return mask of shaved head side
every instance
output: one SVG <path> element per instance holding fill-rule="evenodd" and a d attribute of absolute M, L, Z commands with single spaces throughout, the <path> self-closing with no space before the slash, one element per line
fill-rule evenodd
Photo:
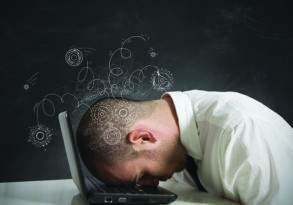
<path fill-rule="evenodd" d="M 95 102 L 83 116 L 79 124 L 76 135 L 77 143 L 81 157 L 88 168 L 91 170 L 95 169 L 95 164 L 100 162 L 103 163 L 112 164 L 118 161 L 130 159 L 136 157 L 137 153 L 133 149 L 128 142 L 127 137 L 130 127 L 138 120 L 146 117 L 151 114 L 155 104 L 150 101 L 144 101 L 140 102 L 113 98 L 106 98 Z"/>

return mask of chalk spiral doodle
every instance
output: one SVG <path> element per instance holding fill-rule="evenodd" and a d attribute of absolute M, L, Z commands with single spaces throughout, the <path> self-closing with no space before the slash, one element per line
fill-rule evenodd
<path fill-rule="evenodd" d="M 113 51 L 110 52 L 110 57 L 108 63 L 108 69 L 109 71 L 108 76 L 108 80 L 109 90 L 113 97 L 117 94 L 115 93 L 120 93 L 120 95 L 127 93 L 129 93 L 129 89 L 125 90 L 124 91 L 124 87 L 121 87 L 121 83 L 123 84 L 122 80 L 124 75 L 127 73 L 123 69 L 119 64 L 114 63 L 114 58 L 122 60 L 128 60 L 133 58 L 133 54 L 131 50 L 132 49 L 127 48 L 127 45 L 131 43 L 135 40 L 140 40 L 145 41 L 147 40 L 145 36 L 141 35 L 133 35 L 122 41 L 121 46 Z M 119 77 L 120 79 L 117 78 Z"/>
<path fill-rule="evenodd" d="M 121 137 L 121 133 L 119 129 L 115 127 L 111 127 L 109 128 L 108 128 L 104 131 L 103 136 L 104 137 L 102 137 L 105 142 L 106 143 L 110 145 L 114 145 L 118 144 L 121 140 L 122 136 Z"/>
<path fill-rule="evenodd" d="M 172 87 L 173 83 L 173 76 L 171 72 L 165 69 L 158 69 L 152 74 L 151 81 L 153 88 L 154 89 L 158 91 L 164 91 L 168 90 Z"/>
<path fill-rule="evenodd" d="M 69 49 L 66 53 L 65 56 L 65 60 L 68 65 L 72 67 L 78 67 L 83 61 L 83 54 L 81 50 L 80 52 L 80 50 L 76 48 L 71 48 L 73 49 Z"/>
<path fill-rule="evenodd" d="M 55 104 L 53 100 L 54 99 L 58 101 L 63 104 L 65 103 L 65 99 L 67 98 L 71 98 L 72 100 L 72 105 L 76 104 L 75 105 L 74 108 L 79 108 L 82 106 L 84 106 L 88 108 L 89 109 L 91 109 L 89 105 L 82 101 L 81 101 L 74 95 L 71 93 L 67 92 L 61 95 L 54 93 L 50 93 L 44 96 L 45 97 L 34 105 L 33 110 L 35 114 L 35 117 L 37 124 L 40 124 L 39 119 L 40 109 L 44 115 L 48 117 L 53 117 L 56 115 L 56 111 Z"/>
<path fill-rule="evenodd" d="M 53 134 L 53 130 L 44 125 L 40 124 L 37 125 L 30 128 L 30 132 L 28 142 L 32 143 L 35 147 L 42 148 L 46 147 L 51 141 L 52 139 Z"/>

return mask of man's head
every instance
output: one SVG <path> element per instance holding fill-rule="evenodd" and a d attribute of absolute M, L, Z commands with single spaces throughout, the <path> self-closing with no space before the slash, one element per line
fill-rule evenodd
<path fill-rule="evenodd" d="M 170 177 L 175 172 L 183 169 L 185 161 L 185 151 L 179 140 L 179 131 L 176 114 L 172 101 L 168 96 L 163 99 L 141 102 L 107 98 L 99 101 L 92 105 L 82 118 L 77 131 L 77 142 L 82 159 L 91 172 L 96 176 L 106 182 L 110 183 L 119 184 L 138 183 L 144 185 L 157 185 L 159 180 L 165 180 Z"/>

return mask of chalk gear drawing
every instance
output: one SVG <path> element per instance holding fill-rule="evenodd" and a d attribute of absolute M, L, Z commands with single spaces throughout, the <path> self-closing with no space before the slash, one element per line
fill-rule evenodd
<path fill-rule="evenodd" d="M 151 81 L 153 88 L 154 89 L 158 91 L 164 91 L 168 90 L 172 87 L 174 80 L 173 76 L 171 72 L 165 69 L 162 68 L 157 70 L 152 74 Z"/>
<path fill-rule="evenodd" d="M 124 139 L 124 135 L 129 127 L 136 120 L 137 116 L 137 111 L 135 107 L 131 105 L 125 100 L 110 101 L 106 100 L 101 102 L 94 105 L 90 110 L 90 116 L 92 119 L 92 124 L 90 125 L 101 138 L 96 138 L 92 140 L 89 146 L 90 150 L 96 150 L 100 147 L 107 146 L 107 145 L 114 146 L 113 149 L 117 148 L 118 150 L 120 142 Z"/>
<path fill-rule="evenodd" d="M 120 142 L 122 138 L 121 133 L 119 129 L 115 127 L 110 127 L 104 131 L 102 138 L 105 142 L 106 143 L 110 145 L 114 145 L 120 143 Z"/>
<path fill-rule="evenodd" d="M 46 147 L 50 142 L 51 142 L 53 133 L 52 134 L 52 129 L 50 129 L 46 126 L 41 124 L 34 126 L 30 128 L 30 133 L 28 141 L 32 143 L 35 147 L 42 148 Z"/>
<path fill-rule="evenodd" d="M 71 48 L 73 49 L 69 49 L 66 53 L 65 56 L 65 60 L 68 65 L 74 67 L 78 67 L 83 61 L 83 54 L 81 50 L 80 52 L 80 50 L 76 48 Z"/>

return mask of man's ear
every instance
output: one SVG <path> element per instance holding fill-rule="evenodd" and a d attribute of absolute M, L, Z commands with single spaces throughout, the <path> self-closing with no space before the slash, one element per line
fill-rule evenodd
<path fill-rule="evenodd" d="M 147 130 L 141 129 L 136 129 L 134 130 L 129 132 L 127 136 L 128 141 L 133 145 L 143 145 L 149 143 L 153 143 L 157 141 L 157 140 L 153 133 Z"/>

